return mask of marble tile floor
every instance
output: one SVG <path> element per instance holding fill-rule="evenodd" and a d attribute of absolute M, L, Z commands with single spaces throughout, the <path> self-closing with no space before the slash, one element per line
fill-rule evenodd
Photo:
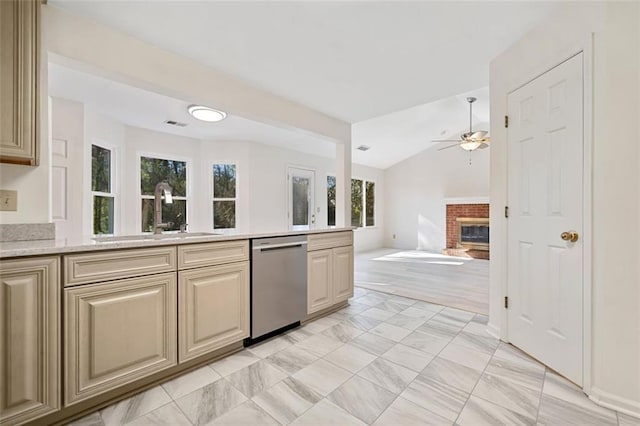
<path fill-rule="evenodd" d="M 355 295 L 349 307 L 127 399 L 77 421 L 73 425 L 336 425 L 474 425 L 601 425 L 640 426 L 640 420 L 601 407 L 593 403 L 575 386 L 515 348 L 490 337 L 484 330 L 486 316 L 356 287 Z"/>

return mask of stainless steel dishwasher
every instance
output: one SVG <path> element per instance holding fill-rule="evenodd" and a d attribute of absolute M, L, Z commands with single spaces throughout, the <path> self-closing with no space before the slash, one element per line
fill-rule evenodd
<path fill-rule="evenodd" d="M 251 339 L 246 343 L 251 344 L 261 337 L 267 337 L 271 334 L 289 326 L 295 326 L 306 317 L 307 311 L 307 237 L 304 235 L 255 239 L 252 240 L 251 281 Z"/>

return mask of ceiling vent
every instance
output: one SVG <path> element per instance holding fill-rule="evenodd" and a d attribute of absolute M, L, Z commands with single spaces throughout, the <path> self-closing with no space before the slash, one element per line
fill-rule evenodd
<path fill-rule="evenodd" d="M 168 125 L 179 127 L 186 127 L 187 125 L 187 123 L 180 122 L 173 120 L 166 120 L 164 123 Z"/>
<path fill-rule="evenodd" d="M 365 145 L 361 145 L 356 148 L 356 149 L 362 151 L 367 151 L 372 147 Z"/>

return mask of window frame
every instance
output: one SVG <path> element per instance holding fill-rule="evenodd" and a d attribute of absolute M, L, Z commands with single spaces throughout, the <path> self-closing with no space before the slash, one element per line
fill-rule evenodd
<path fill-rule="evenodd" d="M 238 227 L 238 218 L 239 180 L 239 161 L 216 161 L 211 164 L 209 169 L 211 172 L 210 186 L 211 202 L 211 212 L 210 216 L 211 220 L 211 228 L 216 232 L 220 232 L 224 233 L 237 231 Z M 214 181 L 215 177 L 214 172 L 214 167 L 217 165 L 233 165 L 235 168 L 235 198 L 227 198 L 215 197 L 215 186 Z M 215 211 L 213 206 L 215 201 L 233 201 L 235 204 L 235 228 L 215 228 Z"/>
<path fill-rule="evenodd" d="M 155 196 L 143 195 L 141 185 L 141 161 L 142 157 L 152 158 L 161 160 L 186 162 L 186 180 L 185 184 L 186 192 L 186 196 L 176 196 L 172 194 L 173 200 L 182 200 L 186 201 L 185 205 L 186 213 L 185 223 L 188 225 L 191 219 L 192 203 L 193 202 L 192 191 L 193 163 L 191 158 L 172 154 L 144 151 L 138 151 L 136 154 L 136 188 L 137 196 L 136 203 L 138 206 L 136 209 L 136 219 L 137 223 L 136 228 L 143 234 L 152 234 L 154 231 L 142 231 L 142 212 L 141 203 L 143 199 L 149 199 L 154 200 Z M 179 231 L 175 230 L 173 231 L 162 231 L 165 233 L 178 233 Z"/>
<path fill-rule="evenodd" d="M 376 194 L 377 190 L 377 181 L 374 179 L 367 179 L 356 176 L 352 176 L 350 180 L 360 180 L 363 182 L 362 201 L 363 210 L 362 221 L 363 225 L 354 228 L 358 229 L 363 228 L 367 228 L 371 229 L 377 227 L 377 212 L 378 210 L 376 206 L 377 202 L 377 198 Z M 369 226 L 366 225 L 367 218 L 366 209 L 366 205 L 367 183 L 374 183 L 374 203 L 373 207 L 374 211 L 373 218 L 373 225 Z M 328 178 L 325 182 L 325 190 L 327 205 L 327 228 L 335 228 L 337 225 L 329 225 L 328 202 Z M 327 173 L 327 178 L 330 177 L 337 179 L 335 174 Z M 336 182 L 336 188 L 337 186 L 337 180 Z"/>
<path fill-rule="evenodd" d="M 91 203 L 91 219 L 89 224 L 90 228 L 90 235 L 95 236 L 109 236 L 117 234 L 120 225 L 116 213 L 119 207 L 119 200 L 117 188 L 117 173 L 116 173 L 118 157 L 118 147 L 108 142 L 96 139 L 93 139 L 89 147 L 89 187 Z M 93 170 L 93 146 L 95 146 L 110 151 L 110 167 L 109 180 L 110 192 L 94 191 L 92 186 Z M 104 197 L 113 199 L 113 215 L 112 234 L 94 234 L 94 196 Z"/>
<path fill-rule="evenodd" d="M 325 199 L 327 204 L 326 209 L 326 223 L 328 228 L 331 229 L 336 228 L 337 217 L 335 214 L 334 220 L 334 224 L 332 225 L 329 224 L 329 208 L 328 185 L 328 181 L 329 177 L 334 177 L 332 178 L 336 181 L 335 185 L 337 190 L 337 178 L 336 175 L 329 173 L 326 174 L 325 185 L 325 195 L 326 193 Z M 336 205 L 337 203 L 337 191 L 336 192 L 335 196 L 336 198 Z"/>

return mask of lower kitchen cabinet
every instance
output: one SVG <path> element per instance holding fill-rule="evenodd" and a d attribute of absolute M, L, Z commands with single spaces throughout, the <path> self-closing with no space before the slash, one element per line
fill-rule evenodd
<path fill-rule="evenodd" d="M 166 273 L 74 287 L 65 289 L 65 377 L 64 396 L 66 405 L 70 405 L 163 370 L 177 364 L 176 345 L 176 306 L 176 273 Z"/>
<path fill-rule="evenodd" d="M 38 418 L 58 410 L 60 406 L 59 386 L 60 336 L 60 301 L 59 258 L 55 257 L 0 261 L 0 425 L 21 424 Z"/>
<path fill-rule="evenodd" d="M 182 271 L 178 272 L 179 280 L 179 361 L 183 362 L 239 341 L 249 336 L 250 318 L 249 287 L 249 261 Z"/>
<path fill-rule="evenodd" d="M 332 294 L 333 292 L 333 303 L 336 303 L 346 301 L 353 296 L 354 272 L 354 263 L 353 246 L 346 246 L 332 249 L 333 279 Z"/>
<path fill-rule="evenodd" d="M 354 273 L 353 266 L 354 261 L 352 245 L 321 250 L 309 251 L 307 255 L 308 281 L 307 285 L 308 299 L 307 313 L 311 314 L 330 307 L 335 304 L 346 301 L 353 296 Z"/>
<path fill-rule="evenodd" d="M 307 275 L 308 279 L 307 288 L 307 299 L 308 303 L 307 312 L 309 314 L 328 308 L 333 304 L 333 273 L 332 250 L 322 250 L 312 251 L 307 253 Z"/>

